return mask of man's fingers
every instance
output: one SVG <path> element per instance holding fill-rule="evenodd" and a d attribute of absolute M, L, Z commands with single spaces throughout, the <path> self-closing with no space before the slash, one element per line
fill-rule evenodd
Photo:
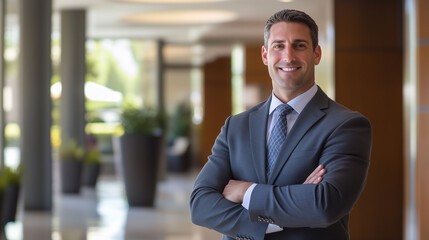
<path fill-rule="evenodd" d="M 317 172 L 310 181 L 309 183 L 313 184 L 317 184 L 321 182 L 322 180 L 323 175 L 326 173 L 326 170 L 322 168 L 322 169 Z"/>
<path fill-rule="evenodd" d="M 317 184 L 321 182 L 322 180 L 323 175 L 327 172 L 326 171 L 323 167 L 323 165 L 320 165 L 311 173 L 303 184 Z"/>
<path fill-rule="evenodd" d="M 323 170 L 323 166 L 321 165 L 320 165 L 309 175 L 304 183 L 310 183 L 310 182 L 317 174 L 322 168 Z"/>
<path fill-rule="evenodd" d="M 319 165 L 308 177 L 307 179 L 311 179 L 318 174 L 319 171 L 323 169 L 323 166 L 321 165 Z"/>
<path fill-rule="evenodd" d="M 317 184 L 321 182 L 322 181 L 322 177 L 316 177 L 318 178 L 313 179 L 308 183 L 312 184 Z"/>
<path fill-rule="evenodd" d="M 237 203 L 241 203 L 243 200 L 244 195 L 248 188 L 253 184 L 252 182 L 248 182 L 236 180 L 229 180 L 228 184 L 225 187 L 222 193 L 223 196 L 228 200 Z"/>

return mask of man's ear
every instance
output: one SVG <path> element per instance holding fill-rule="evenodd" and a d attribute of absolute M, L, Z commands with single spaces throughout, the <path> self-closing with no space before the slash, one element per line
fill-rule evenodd
<path fill-rule="evenodd" d="M 322 53 L 321 52 L 321 48 L 319 44 L 314 51 L 315 57 L 315 65 L 318 65 L 320 62 Z"/>
<path fill-rule="evenodd" d="M 265 65 L 269 65 L 268 64 L 267 56 L 268 52 L 264 45 L 263 45 L 261 50 L 262 56 L 262 60 Z"/>

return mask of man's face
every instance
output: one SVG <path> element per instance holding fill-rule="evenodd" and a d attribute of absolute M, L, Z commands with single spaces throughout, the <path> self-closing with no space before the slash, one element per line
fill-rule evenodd
<path fill-rule="evenodd" d="M 288 101 L 311 88 L 314 83 L 314 67 L 320 62 L 321 54 L 321 50 L 319 45 L 313 52 L 312 42 L 309 28 L 306 24 L 291 22 L 280 22 L 273 25 L 270 30 L 270 34 L 267 45 L 262 47 L 262 55 L 263 63 L 268 66 L 269 73 L 272 80 L 274 94 L 283 101 Z"/>

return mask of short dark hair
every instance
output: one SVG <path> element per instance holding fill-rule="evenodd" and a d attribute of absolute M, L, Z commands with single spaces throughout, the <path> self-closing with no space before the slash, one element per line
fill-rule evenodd
<path fill-rule="evenodd" d="M 313 50 L 318 46 L 318 27 L 314 20 L 310 16 L 305 13 L 301 11 L 288 9 L 284 9 L 276 13 L 269 18 L 266 23 L 264 30 L 264 43 L 265 47 L 268 47 L 268 41 L 270 34 L 270 30 L 273 25 L 280 22 L 291 22 L 302 23 L 308 26 L 310 30 L 310 35 L 312 40 Z"/>

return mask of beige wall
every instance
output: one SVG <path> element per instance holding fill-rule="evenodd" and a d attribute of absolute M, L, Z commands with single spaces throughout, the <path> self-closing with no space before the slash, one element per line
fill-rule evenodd
<path fill-rule="evenodd" d="M 167 111 L 171 114 L 173 113 L 178 105 L 182 103 L 190 104 L 191 86 L 191 68 L 170 68 L 166 70 L 164 78 L 165 83 L 164 86 L 165 87 L 164 92 L 165 99 Z"/>

